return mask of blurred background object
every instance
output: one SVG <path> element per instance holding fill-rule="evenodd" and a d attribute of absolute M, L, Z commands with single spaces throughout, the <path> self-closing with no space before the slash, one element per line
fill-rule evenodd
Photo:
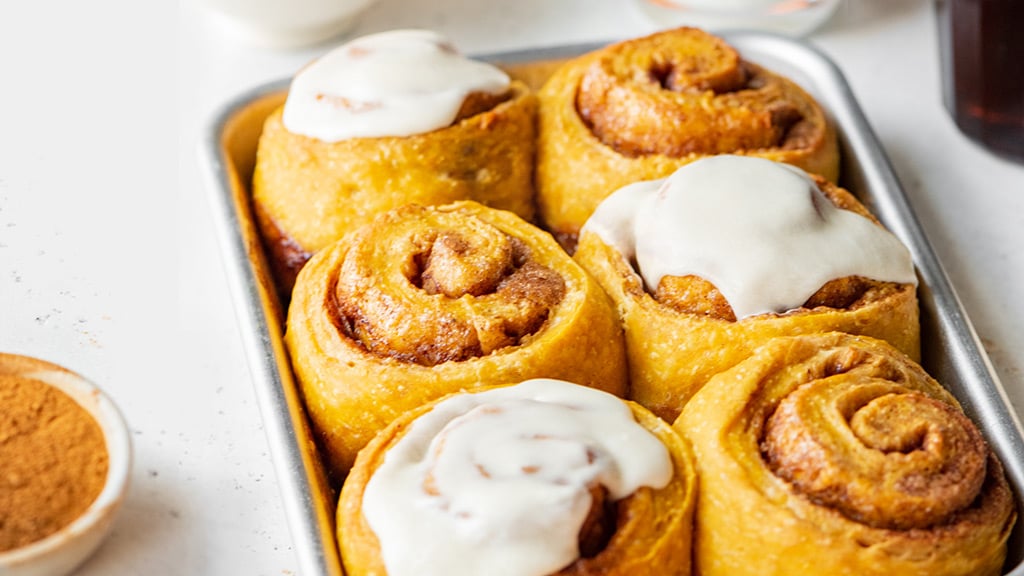
<path fill-rule="evenodd" d="M 1024 19 L 1024 2 L 1017 0 L 940 0 L 936 3 L 942 74 L 944 104 L 960 130 L 971 139 L 999 155 L 1024 164 L 1024 36 L 1020 29 Z"/>
<path fill-rule="evenodd" d="M 359 17 L 376 0 L 199 0 L 224 26 L 251 43 L 279 48 L 293 48 L 313 45 L 339 37 L 353 27 Z"/>
<path fill-rule="evenodd" d="M 794 36 L 806 35 L 826 22 L 838 8 L 841 0 L 634 0 L 641 11 L 654 21 L 664 26 L 689 25 L 713 30 L 736 29 L 760 30 Z"/>

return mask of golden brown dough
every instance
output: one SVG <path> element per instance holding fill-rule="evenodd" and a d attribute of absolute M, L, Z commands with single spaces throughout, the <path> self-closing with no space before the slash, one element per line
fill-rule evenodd
<path fill-rule="evenodd" d="M 259 143 L 253 183 L 254 210 L 282 288 L 289 290 L 297 272 L 311 255 L 380 212 L 409 203 L 440 204 L 469 199 L 514 212 L 528 220 L 535 216 L 532 178 L 535 140 L 536 97 L 523 83 L 513 82 L 508 93 L 496 98 L 471 94 L 453 125 L 422 134 L 403 137 L 354 138 L 331 143 L 289 132 L 282 123 L 282 106 L 267 118 Z"/>
<path fill-rule="evenodd" d="M 313 425 L 322 438 L 331 469 L 338 478 L 350 468 L 357 451 L 394 418 L 416 406 L 458 390 L 535 377 L 562 378 L 624 396 L 627 385 L 622 333 L 612 305 L 600 287 L 544 232 L 511 213 L 465 201 L 439 207 L 409 205 L 387 212 L 316 255 L 299 274 L 288 314 L 286 341 Z"/>
<path fill-rule="evenodd" d="M 697 457 L 699 482 L 695 545 L 695 569 L 704 576 L 758 574 L 910 575 L 937 576 L 1001 574 L 1007 540 L 1016 516 L 1013 498 L 999 462 L 952 396 L 910 359 L 886 343 L 869 338 L 831 333 L 775 339 L 762 347 L 748 359 L 712 379 L 686 406 L 674 427 L 692 441 Z"/>
<path fill-rule="evenodd" d="M 674 476 L 667 486 L 658 490 L 644 487 L 619 502 L 602 503 L 603 489 L 596 485 L 591 492 L 597 495 L 591 509 L 591 515 L 581 532 L 581 558 L 551 576 L 688 576 L 691 572 L 692 520 L 694 509 L 696 480 L 691 448 L 668 424 L 633 402 L 626 401 L 637 422 L 658 438 L 666 447 L 673 464 Z M 338 537 L 346 572 L 350 576 L 387 576 L 378 540 L 362 513 L 362 500 L 366 485 L 383 460 L 389 448 L 397 443 L 415 420 L 432 409 L 439 400 L 406 412 L 374 438 L 359 457 L 343 488 L 337 512 Z M 595 539 L 587 534 L 588 530 L 605 530 Z"/>
<path fill-rule="evenodd" d="M 703 156 L 724 153 L 758 156 L 792 164 L 835 181 L 839 165 L 835 131 L 816 102 L 794 82 L 747 61 L 721 39 L 694 28 L 678 28 L 615 44 L 569 61 L 550 77 L 538 94 L 540 104 L 537 167 L 538 206 L 543 224 L 564 244 L 571 247 L 580 228 L 602 199 L 625 184 L 667 176 L 683 165 Z"/>

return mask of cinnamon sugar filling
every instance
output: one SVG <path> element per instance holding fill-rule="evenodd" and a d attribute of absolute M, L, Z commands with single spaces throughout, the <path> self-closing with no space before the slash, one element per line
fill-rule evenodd
<path fill-rule="evenodd" d="M 405 286 L 394 287 L 403 293 L 390 294 L 373 289 L 364 289 L 363 283 L 347 281 L 344 263 L 333 291 L 334 301 L 329 307 L 336 311 L 335 323 L 346 335 L 374 354 L 426 366 L 480 357 L 509 346 L 517 346 L 541 329 L 553 309 L 563 298 L 566 288 L 563 279 L 553 270 L 531 259 L 531 250 L 521 240 L 499 233 L 491 241 L 474 239 L 456 230 L 439 230 L 420 243 L 422 250 L 411 255 Z M 437 299 L 429 314 L 415 304 L 422 298 Z"/>
<path fill-rule="evenodd" d="M 691 31 L 689 37 L 673 41 L 663 38 L 627 42 L 613 47 L 584 73 L 574 98 L 577 115 L 597 139 L 623 156 L 632 157 L 655 154 L 678 158 L 693 154 L 715 154 L 772 148 L 801 149 L 812 143 L 818 129 L 803 112 L 804 103 L 792 101 L 781 85 L 781 80 L 742 60 L 736 51 L 719 39 Z"/>
<path fill-rule="evenodd" d="M 704 316 L 715 319 L 732 322 L 736 321 L 735 313 L 725 298 L 712 283 L 696 275 L 680 276 L 667 276 L 663 278 L 653 296 L 660 304 L 682 313 Z M 855 276 L 833 280 L 827 283 L 807 300 L 802 307 L 787 312 L 788 314 L 803 313 L 819 308 L 827 308 L 841 310 L 854 310 L 891 296 L 900 290 L 900 284 L 876 281 L 861 277 Z"/>
<path fill-rule="evenodd" d="M 868 354 L 833 354 L 809 368 L 808 381 L 787 394 L 766 418 L 760 444 L 761 455 L 769 469 L 792 486 L 793 490 L 818 505 L 828 507 L 857 522 L 875 528 L 891 530 L 925 530 L 941 527 L 951 529 L 958 522 L 972 523 L 1004 505 L 1008 495 L 1000 491 L 1001 470 L 976 426 L 956 407 L 900 385 L 904 375 L 888 363 Z"/>

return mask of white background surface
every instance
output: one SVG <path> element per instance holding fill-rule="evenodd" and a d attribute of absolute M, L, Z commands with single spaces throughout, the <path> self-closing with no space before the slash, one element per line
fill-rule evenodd
<path fill-rule="evenodd" d="M 232 36 L 192 4 L 100 0 L 92 2 L 0 2 L 0 277 L 0 350 L 45 358 L 87 375 L 111 394 L 129 419 L 136 451 L 132 489 L 110 539 L 79 573 L 92 576 L 204 574 L 289 575 L 298 572 L 224 274 L 197 156 L 198 142 L 214 110 L 227 99 L 265 81 L 285 78 L 328 46 L 283 52 L 253 47 Z M 940 103 L 937 44 L 930 0 L 849 0 L 830 23 L 810 38 L 840 65 L 890 157 L 926 231 L 969 312 L 1016 407 L 1024 405 L 1024 168 L 990 156 L 958 134 Z M 658 27 L 622 0 L 446 0 L 442 1 L 382 0 L 358 23 L 355 34 L 400 27 L 428 27 L 448 34 L 465 52 L 481 52 L 634 36 Z"/>

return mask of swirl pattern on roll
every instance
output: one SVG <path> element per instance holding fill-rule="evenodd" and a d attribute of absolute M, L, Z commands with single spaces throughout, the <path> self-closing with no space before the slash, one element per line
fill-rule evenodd
<path fill-rule="evenodd" d="M 882 380 L 857 378 L 841 381 L 825 380 L 807 384 L 787 396 L 768 420 L 761 447 L 771 470 L 813 501 L 836 509 L 849 518 L 873 527 L 901 530 L 931 527 L 970 505 L 978 495 L 986 476 L 987 447 L 979 431 L 955 406 Z"/>
<path fill-rule="evenodd" d="M 399 413 L 448 393 L 514 379 L 537 377 L 562 378 L 622 395 L 627 391 L 622 334 L 610 302 L 597 284 L 565 254 L 549 235 L 511 213 L 468 202 L 433 207 L 409 205 L 385 213 L 313 258 L 299 276 L 289 311 L 286 341 L 316 429 L 322 434 L 334 472 L 344 474 L 364 444 Z"/>
<path fill-rule="evenodd" d="M 742 59 L 736 51 L 718 37 L 692 32 L 660 35 L 649 38 L 649 50 L 630 50 L 624 44 L 610 49 L 584 73 L 576 99 L 576 107 L 581 117 L 598 139 L 625 156 L 656 154 L 672 157 L 772 148 L 791 150 L 803 148 L 811 126 L 799 104 L 787 99 L 785 81 Z"/>
<path fill-rule="evenodd" d="M 1016 516 L 1012 495 L 999 462 L 976 427 L 944 388 L 908 357 L 883 342 L 863 337 L 829 333 L 772 340 L 739 365 L 713 378 L 688 404 L 674 426 L 694 444 L 700 477 L 715 481 L 702 481 L 698 503 L 696 565 L 701 574 L 931 574 L 938 575 L 999 574 L 1006 551 L 1006 541 Z M 744 527 L 743 519 L 753 517 L 773 530 Z"/>
<path fill-rule="evenodd" d="M 370 352 L 428 366 L 490 354 L 508 346 L 516 346 L 538 331 L 564 296 L 566 288 L 564 280 L 554 270 L 531 258 L 531 250 L 524 242 L 479 219 L 465 219 L 457 212 L 423 212 L 420 221 L 409 218 L 394 221 L 386 238 L 354 242 L 340 267 L 334 294 L 343 329 Z M 401 254 L 403 258 L 390 258 L 391 254 Z"/>
<path fill-rule="evenodd" d="M 793 164 L 834 181 L 838 175 L 838 154 L 834 130 L 813 98 L 791 81 L 746 60 L 721 38 L 693 28 L 679 28 L 615 44 L 569 61 L 551 77 L 539 92 L 540 112 L 537 177 L 538 203 L 543 223 L 568 244 L 600 201 L 613 191 L 631 182 L 663 177 L 696 158 L 723 153 L 754 155 Z"/>
<path fill-rule="evenodd" d="M 347 573 L 354 576 L 374 574 L 537 576 L 599 574 L 689 574 L 694 475 L 689 449 L 668 425 L 639 406 L 604 393 L 559 380 L 536 379 L 509 386 L 497 386 L 471 393 L 454 394 L 401 416 L 371 442 L 361 454 L 343 489 L 338 509 L 339 540 Z"/>

